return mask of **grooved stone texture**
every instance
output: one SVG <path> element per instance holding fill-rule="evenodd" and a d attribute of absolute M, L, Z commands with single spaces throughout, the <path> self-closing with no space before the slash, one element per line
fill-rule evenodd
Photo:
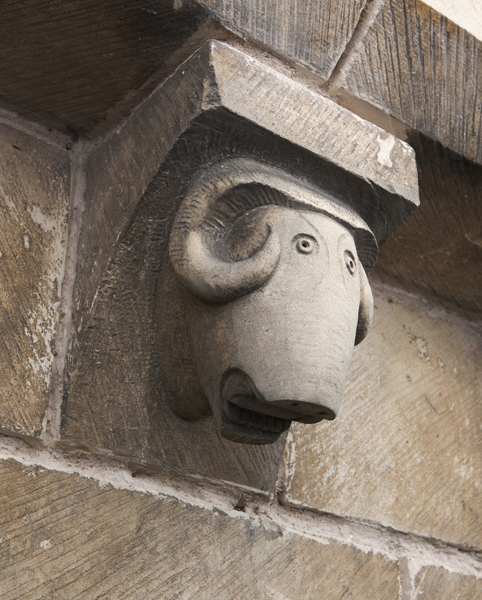
<path fill-rule="evenodd" d="M 482 548 L 482 406 L 481 401 L 482 379 L 482 335 L 475 333 L 463 320 L 429 304 L 416 303 L 380 289 L 375 295 L 374 325 L 365 342 L 356 348 L 340 414 L 335 421 L 314 426 L 295 425 L 288 455 L 288 465 L 291 477 L 285 497 L 286 502 L 346 516 L 376 521 L 386 526 L 471 547 Z"/>
<path fill-rule="evenodd" d="M 199 29 L 206 24 L 206 11 L 189 0 L 178 2 L 171 0 L 70 0 L 66 3 L 62 0 L 5 0 L 0 3 L 0 61 L 3 66 L 0 75 L 0 103 L 28 117 L 33 117 L 63 131 L 84 134 L 113 116 L 121 118 L 140 97 L 138 91 L 153 76 L 159 82 L 203 43 L 203 34 L 199 34 Z"/>
<path fill-rule="evenodd" d="M 165 499 L 99 486 L 92 481 L 35 467 L 24 467 L 13 461 L 0 463 L 0 496 L 2 508 L 0 516 L 0 599 L 7 600 L 58 598 L 90 600 L 105 598 L 120 600 L 214 600 L 342 600 L 368 600 L 397 600 L 399 596 L 398 565 L 382 556 L 362 552 L 350 546 L 326 540 L 322 543 L 281 530 L 273 525 L 268 528 L 244 518 L 231 519 L 220 511 L 195 508 L 173 499 Z"/>
<path fill-rule="evenodd" d="M 352 95 L 367 101 L 388 112 L 413 128 L 426 134 L 473 161 L 482 162 L 482 76 L 480 66 L 482 59 L 482 42 L 419 0 L 387 0 L 357 51 L 352 64 L 346 75 L 343 89 Z"/>
<path fill-rule="evenodd" d="M 409 220 L 399 228 L 392 238 L 381 248 L 376 270 L 409 285 L 471 312 L 482 314 L 482 166 L 466 159 L 423 135 L 412 131 L 409 140 L 416 153 L 419 178 L 421 203 L 419 208 Z"/>
<path fill-rule="evenodd" d="M 40 434 L 47 401 L 63 272 L 66 230 L 70 191 L 70 162 L 67 152 L 3 124 L 0 125 L 0 318 L 0 429 L 22 435 L 36 436 Z"/>
<path fill-rule="evenodd" d="M 312 70 L 326 79 L 331 73 L 352 35 L 362 11 L 366 4 L 366 0 L 305 0 L 301 2 L 294 0 L 196 0 L 211 11 L 221 22 L 226 27 L 269 48 L 271 52 L 277 53 Z"/>
<path fill-rule="evenodd" d="M 482 600 L 482 580 L 471 576 L 465 576 L 455 573 L 449 572 L 442 568 L 432 567 L 425 567 L 416 575 L 414 585 L 413 600 L 427 600 L 431 599 L 444 600 Z"/>
<path fill-rule="evenodd" d="M 263 448 L 238 445 L 219 439 L 209 419 L 194 421 L 181 420 L 168 408 L 160 370 L 172 348 L 159 350 L 156 338 L 160 321 L 177 328 L 179 321 L 158 299 L 158 286 L 169 269 L 168 242 L 173 220 L 179 205 L 193 181 L 211 165 L 234 158 L 246 157 L 280 169 L 321 187 L 332 196 L 359 204 L 360 212 L 379 240 L 384 241 L 418 204 L 418 190 L 413 150 L 407 145 L 249 56 L 219 42 L 208 43 L 190 59 L 136 111 L 124 126 L 89 156 L 86 168 L 86 208 L 79 250 L 79 265 L 75 288 L 74 341 L 68 369 L 69 378 L 62 429 L 62 442 L 71 446 L 109 454 L 149 467 L 169 468 L 184 474 L 218 479 L 273 492 L 284 441 Z M 390 142 L 390 162 L 378 160 L 381 140 Z M 178 361 L 187 372 L 189 362 Z M 350 130 L 349 142 L 344 134 Z"/>

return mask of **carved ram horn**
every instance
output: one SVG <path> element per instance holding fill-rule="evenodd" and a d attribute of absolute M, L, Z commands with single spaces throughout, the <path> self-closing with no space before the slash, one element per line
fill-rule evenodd
<path fill-rule="evenodd" d="M 281 248 L 279 238 L 269 225 L 268 238 L 256 254 L 244 260 L 232 261 L 227 254 L 224 244 L 231 224 L 238 214 L 222 204 L 223 195 L 229 190 L 240 185 L 256 182 L 266 176 L 263 165 L 247 159 L 234 159 L 214 166 L 196 181 L 188 191 L 181 205 L 173 226 L 170 242 L 170 256 L 172 265 L 181 282 L 196 295 L 207 301 L 216 302 L 228 301 L 240 297 L 257 289 L 268 279 L 278 264 Z"/>
<path fill-rule="evenodd" d="M 282 206 L 284 197 L 287 206 L 296 206 L 325 213 L 347 225 L 356 232 L 357 251 L 365 268 L 370 271 L 375 262 L 378 249 L 376 239 L 366 224 L 353 210 L 339 202 L 324 195 L 321 191 L 306 183 L 301 182 L 277 168 L 247 158 L 234 158 L 217 164 L 209 169 L 189 188 L 176 216 L 172 229 L 169 250 L 172 265 L 182 283 L 196 295 L 208 301 L 217 302 L 227 301 L 249 293 L 260 287 L 269 277 L 278 264 L 281 248 L 279 238 L 271 226 L 266 242 L 254 256 L 240 261 L 231 261 L 223 244 L 231 225 L 239 215 L 240 206 L 235 203 L 224 202 L 223 197 L 230 189 L 249 184 L 258 184 L 265 189 L 276 190 Z M 360 342 L 366 333 L 368 313 L 360 308 L 360 315 Z M 252 206 L 245 206 L 244 211 L 262 205 L 255 201 Z M 368 301 L 369 291 L 362 292 Z"/>
<path fill-rule="evenodd" d="M 216 302 L 228 301 L 245 295 L 261 287 L 275 269 L 279 260 L 281 247 L 277 234 L 270 228 L 269 236 L 262 248 L 253 256 L 247 259 L 236 262 L 219 258 L 210 246 L 209 239 L 201 230 L 191 231 L 184 242 L 184 247 L 171 252 L 171 262 L 181 282 L 196 295 L 205 300 Z"/>
<path fill-rule="evenodd" d="M 373 320 L 373 306 L 374 304 L 372 292 L 364 269 L 362 265 L 360 265 L 360 303 L 355 341 L 355 345 L 358 345 L 366 336 Z"/>

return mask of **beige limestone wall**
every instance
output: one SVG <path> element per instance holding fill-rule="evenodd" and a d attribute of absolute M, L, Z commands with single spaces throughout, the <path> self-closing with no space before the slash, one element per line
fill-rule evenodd
<path fill-rule="evenodd" d="M 482 547 L 480 489 L 482 462 L 481 368 L 482 344 L 481 327 L 422 298 L 372 280 L 375 296 L 375 321 L 368 339 L 356 349 L 342 409 L 336 421 L 315 426 L 293 425 L 278 476 L 276 492 L 269 495 L 215 481 L 198 481 L 170 474 L 146 475 L 119 462 L 49 445 L 48 439 L 36 447 L 14 437 L 0 436 L 0 596 L 1 600 L 81 599 L 312 600 L 421 600 L 425 598 L 475 600 L 482 597 Z"/>
<path fill-rule="evenodd" d="M 1 599 L 81 598 L 198 599 L 324 600 L 369 598 L 403 600 L 427 597 L 470 600 L 482 597 L 482 570 L 479 555 L 436 541 L 363 522 L 283 506 L 274 498 L 269 499 L 216 485 L 140 475 L 136 477 L 124 466 L 73 454 L 30 448 L 19 439 L 0 439 L 0 480 L 3 509 L 0 518 Z"/>
<path fill-rule="evenodd" d="M 482 3 L 478 0 L 425 0 L 425 3 L 433 8 L 473 35 L 480 40 L 482 40 Z"/>
<path fill-rule="evenodd" d="M 62 390 L 59 378 L 45 382 L 39 369 L 45 356 L 61 369 L 62 320 L 69 309 L 68 291 L 72 292 L 76 245 L 80 239 L 78 217 L 82 209 L 82 164 L 89 150 L 79 145 L 69 150 L 64 141 L 18 126 L 13 120 L 1 124 L 3 170 L 0 173 L 0 208 L 4 211 L 0 271 L 16 284 L 0 290 L 2 343 L 22 348 L 16 364 L 3 352 L 1 413 L 10 435 L 0 435 L 0 600 L 93 599 L 420 600 L 429 598 L 475 600 L 482 597 L 482 537 L 480 484 L 482 471 L 482 328 L 428 300 L 372 279 L 375 294 L 375 323 L 366 341 L 356 349 L 343 405 L 337 421 L 316 426 L 293 425 L 273 489 L 227 482 L 215 472 L 209 478 L 159 470 L 159 474 L 145 474 L 140 467 L 55 444 L 58 422 L 51 422 L 49 436 L 41 433 L 46 408 L 61 410 Z M 48 314 L 42 329 L 45 337 L 35 339 L 29 327 L 9 328 L 9 310 L 20 314 L 18 321 L 27 323 L 33 312 Z M 11 374 L 31 369 L 30 385 L 11 386 Z M 7 421 L 17 411 L 32 416 L 25 426 L 17 430 Z M 238 457 L 237 468 L 244 467 L 241 448 L 231 443 L 228 450 Z M 5 293 L 21 290 L 15 303 Z M 1 270 L 3 256 L 10 268 Z M 28 443 L 10 434 L 25 435 Z"/>
<path fill-rule="evenodd" d="M 324 422 L 312 427 L 294 424 L 286 454 L 289 474 L 284 495 L 285 502 L 326 512 L 373 521 L 393 528 L 474 548 L 482 548 L 482 337 L 478 328 L 430 302 L 371 280 L 375 291 L 374 325 L 366 341 L 356 348 L 340 414 L 334 422 Z"/>

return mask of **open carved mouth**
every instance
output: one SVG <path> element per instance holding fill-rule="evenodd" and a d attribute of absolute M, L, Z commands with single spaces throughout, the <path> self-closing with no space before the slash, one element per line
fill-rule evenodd
<path fill-rule="evenodd" d="M 247 408 L 242 408 L 228 401 L 228 409 L 226 413 L 227 420 L 232 423 L 262 432 L 278 435 L 288 430 L 291 424 L 291 420 L 281 418 L 253 411 Z"/>
<path fill-rule="evenodd" d="M 227 438 L 236 441 L 243 439 L 243 443 L 271 443 L 277 440 L 281 434 L 289 429 L 292 421 L 296 421 L 304 423 L 316 423 L 324 419 L 333 419 L 336 415 L 331 409 L 318 404 L 286 399 L 268 402 L 262 396 L 249 376 L 244 372 L 238 369 L 231 369 L 226 372 L 222 382 L 221 392 L 223 404 L 222 415 L 222 420 L 226 427 Z"/>

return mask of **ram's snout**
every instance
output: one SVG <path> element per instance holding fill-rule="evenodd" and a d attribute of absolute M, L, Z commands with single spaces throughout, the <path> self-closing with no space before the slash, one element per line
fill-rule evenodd
<path fill-rule="evenodd" d="M 311 423 L 334 418 L 338 411 L 354 344 L 363 338 L 368 329 L 372 314 L 371 294 L 352 234 L 344 225 L 326 215 L 280 207 L 263 207 L 248 212 L 236 221 L 226 242 L 226 251 L 235 264 L 256 255 L 265 242 L 267 222 L 276 234 L 280 246 L 278 262 L 269 277 L 249 294 L 240 296 L 227 303 L 217 305 L 202 303 L 191 318 L 193 346 L 200 376 L 222 434 L 230 440 L 247 443 L 268 443 L 273 441 L 294 422 Z"/>

